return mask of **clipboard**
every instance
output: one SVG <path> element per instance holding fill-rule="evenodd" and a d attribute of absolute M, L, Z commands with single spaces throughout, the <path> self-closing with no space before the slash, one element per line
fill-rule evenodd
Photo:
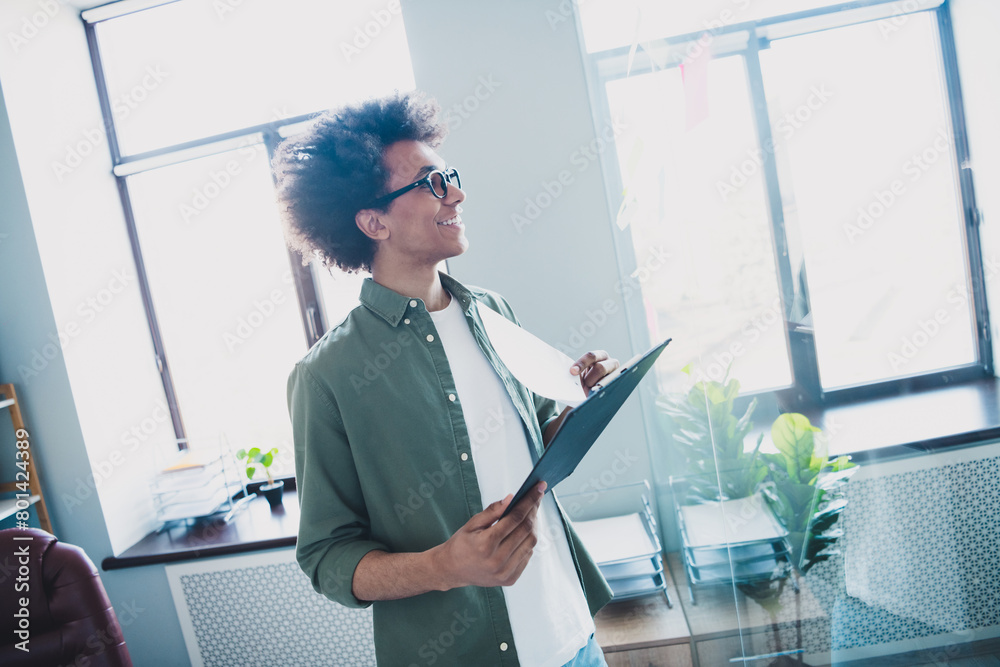
<path fill-rule="evenodd" d="M 583 402 L 569 411 L 551 441 L 510 503 L 501 518 L 506 515 L 538 482 L 545 481 L 549 491 L 571 474 L 655 362 L 663 350 L 673 340 L 669 338 L 646 352 L 636 356 L 597 383 Z"/>

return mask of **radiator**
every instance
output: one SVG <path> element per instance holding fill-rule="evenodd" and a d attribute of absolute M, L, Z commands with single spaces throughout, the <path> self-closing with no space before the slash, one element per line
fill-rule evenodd
<path fill-rule="evenodd" d="M 312 666 L 375 667 L 372 616 L 371 609 L 349 609 L 331 601 L 314 591 L 307 577 L 295 562 L 294 549 L 281 549 L 241 556 L 193 561 L 169 566 L 165 568 L 192 667 L 301 667 Z"/>

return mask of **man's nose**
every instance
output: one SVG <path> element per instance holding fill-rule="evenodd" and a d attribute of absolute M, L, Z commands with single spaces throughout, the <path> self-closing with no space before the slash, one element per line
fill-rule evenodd
<path fill-rule="evenodd" d="M 466 199 L 466 195 L 463 189 L 461 189 L 456 183 L 449 183 L 447 189 L 446 202 L 450 205 L 461 203 Z"/>

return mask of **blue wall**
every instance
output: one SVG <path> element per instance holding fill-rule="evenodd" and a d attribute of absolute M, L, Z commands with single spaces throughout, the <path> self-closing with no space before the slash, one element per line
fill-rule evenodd
<path fill-rule="evenodd" d="M 95 493 L 83 499 L 70 516 L 60 498 L 62 491 L 74 489 L 80 478 L 89 476 L 90 467 L 62 354 L 49 359 L 44 371 L 31 377 L 27 386 L 21 382 L 20 367 L 31 368 L 33 353 L 43 350 L 56 328 L 6 111 L 0 88 L 0 202 L 0 269 L 0 382 L 14 382 L 19 393 L 23 416 L 30 434 L 34 459 L 37 464 L 54 531 L 61 540 L 81 546 L 99 566 L 101 560 L 112 553 L 101 506 Z M 189 662 L 163 567 L 151 566 L 102 573 L 102 579 L 124 629 L 127 644 L 138 665 L 187 666 Z M 0 469 L 5 477 L 13 477 L 13 434 L 5 422 L 0 430 Z"/>

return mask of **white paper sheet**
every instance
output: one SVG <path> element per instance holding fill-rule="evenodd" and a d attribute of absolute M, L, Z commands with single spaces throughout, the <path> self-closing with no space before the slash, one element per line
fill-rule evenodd
<path fill-rule="evenodd" d="M 600 564 L 653 555 L 657 553 L 656 546 L 651 539 L 640 514 L 634 514 L 584 521 L 573 521 L 574 529 L 593 559 Z"/>
<path fill-rule="evenodd" d="M 586 397 L 579 377 L 570 373 L 570 368 L 576 361 L 515 324 L 489 307 L 482 304 L 478 310 L 491 343 L 504 364 L 515 378 L 535 393 L 571 407 L 577 407 Z"/>
<path fill-rule="evenodd" d="M 759 492 L 750 497 L 680 507 L 689 541 L 686 546 L 694 548 L 773 541 L 786 536 L 787 532 L 778 522 L 762 495 Z"/>

